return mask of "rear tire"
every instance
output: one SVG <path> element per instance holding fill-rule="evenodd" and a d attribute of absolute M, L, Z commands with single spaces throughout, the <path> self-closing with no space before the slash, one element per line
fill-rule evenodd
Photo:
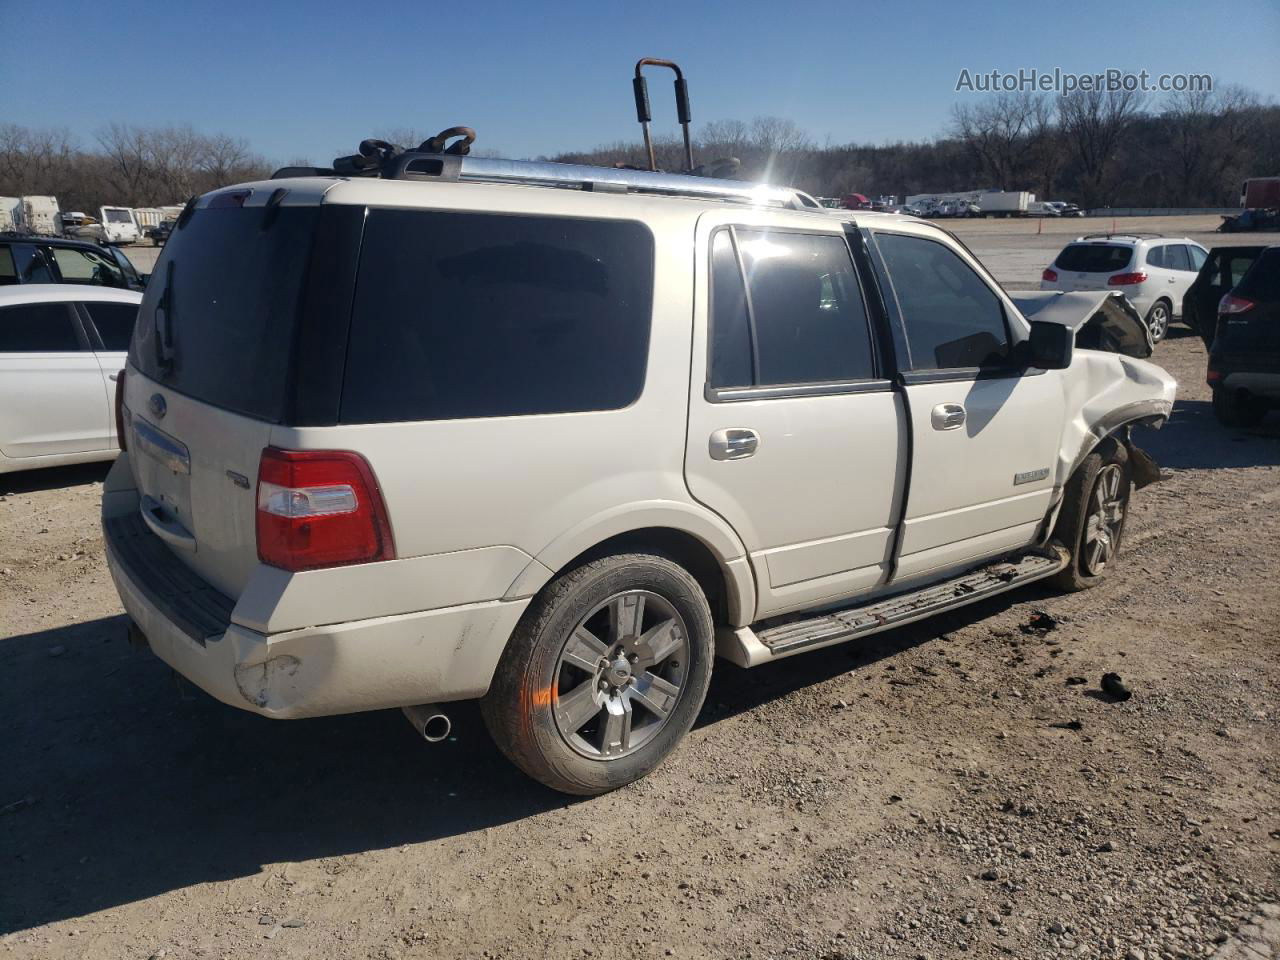
<path fill-rule="evenodd" d="M 1151 334 L 1153 343 L 1159 343 L 1166 337 L 1171 320 L 1171 308 L 1166 300 L 1158 300 L 1152 306 L 1147 315 L 1146 322 Z"/>
<path fill-rule="evenodd" d="M 635 553 L 602 557 L 557 577 L 534 599 L 509 642 L 481 708 L 487 728 L 500 750 L 526 774 L 557 791 L 578 795 L 596 795 L 629 784 L 657 768 L 690 729 L 705 699 L 714 657 L 714 628 L 708 601 L 691 573 L 665 556 Z"/>
<path fill-rule="evenodd" d="M 1212 392 L 1212 405 L 1215 416 L 1224 427 L 1243 428 L 1258 426 L 1265 417 L 1268 410 L 1268 404 L 1259 398 L 1251 396 L 1244 392 L 1216 386 Z"/>
<path fill-rule="evenodd" d="M 1070 562 L 1051 581 L 1064 591 L 1073 592 L 1091 588 L 1101 583 L 1115 563 L 1121 544 L 1132 485 L 1127 449 L 1113 440 L 1106 440 L 1100 448 L 1089 455 L 1068 482 L 1054 534 L 1055 539 L 1070 551 Z"/>

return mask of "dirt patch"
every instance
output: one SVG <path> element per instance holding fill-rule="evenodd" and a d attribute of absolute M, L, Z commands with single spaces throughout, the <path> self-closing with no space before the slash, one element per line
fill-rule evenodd
<path fill-rule="evenodd" d="M 238 712 L 182 685 L 153 657 L 130 651 L 97 534 L 102 467 L 0 479 L 0 939 L 0 953 L 20 958 L 859 957 L 1207 956 L 1277 896 L 1280 840 L 1279 634 L 1280 416 L 1254 431 L 1225 431 L 1210 416 L 1201 344 L 1177 328 L 1155 355 L 1182 383 L 1173 423 L 1140 439 L 1170 477 L 1138 494 L 1119 568 L 1102 588 L 1068 597 L 1033 587 L 861 643 L 812 653 L 750 672 L 719 663 L 702 720 L 676 756 L 646 781 L 601 798 L 573 803 L 526 780 L 495 753 L 471 705 L 454 711 L 456 736 L 428 748 L 396 712 L 281 723 Z M 1104 673 L 1116 672 L 1133 695 L 1122 702 L 1099 686 Z"/>

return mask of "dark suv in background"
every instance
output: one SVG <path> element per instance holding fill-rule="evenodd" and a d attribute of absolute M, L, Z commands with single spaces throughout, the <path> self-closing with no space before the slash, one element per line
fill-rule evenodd
<path fill-rule="evenodd" d="M 0 233 L 0 285 L 39 283 L 62 283 L 94 285 L 141 291 L 145 288 L 147 277 L 140 273 L 124 253 L 115 247 L 103 246 L 89 241 L 52 237 Z"/>
<path fill-rule="evenodd" d="M 1260 423 L 1270 409 L 1280 407 L 1280 246 L 1272 246 L 1263 250 L 1237 284 L 1221 300 L 1217 308 L 1216 329 L 1211 341 L 1207 380 L 1213 391 L 1213 409 L 1218 419 L 1227 426 L 1253 426 Z"/>
<path fill-rule="evenodd" d="M 1218 304 L 1243 278 L 1259 255 L 1266 249 L 1265 245 L 1218 246 L 1211 249 L 1195 280 L 1185 294 L 1182 306 L 1182 320 L 1202 338 L 1207 348 L 1211 347 L 1216 325 Z"/>

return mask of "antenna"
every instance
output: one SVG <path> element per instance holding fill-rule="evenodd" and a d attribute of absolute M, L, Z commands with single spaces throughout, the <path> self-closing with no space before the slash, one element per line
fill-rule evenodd
<path fill-rule="evenodd" d="M 636 63 L 633 85 L 638 120 L 641 124 L 650 172 L 658 171 L 650 129 L 651 113 L 646 80 L 641 69 L 646 65 L 670 68 L 675 74 L 674 86 L 678 119 L 682 127 L 685 153 L 686 172 L 692 172 L 694 168 L 689 126 L 691 119 L 687 82 L 680 67 L 673 61 L 654 58 L 642 58 Z"/>

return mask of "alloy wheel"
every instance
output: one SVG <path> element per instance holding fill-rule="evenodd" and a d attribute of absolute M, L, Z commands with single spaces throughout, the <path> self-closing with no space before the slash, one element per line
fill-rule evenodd
<path fill-rule="evenodd" d="M 1151 332 L 1152 340 L 1156 342 L 1163 340 L 1168 330 L 1170 319 L 1168 308 L 1161 303 L 1157 303 L 1152 309 L 1148 317 L 1148 325 Z"/>
<path fill-rule="evenodd" d="M 577 753 L 595 760 L 614 760 L 635 752 L 657 735 L 670 719 L 683 692 L 690 656 L 689 633 L 682 617 L 670 602 L 652 591 L 638 590 L 617 593 L 595 607 L 570 633 L 558 657 L 553 685 L 553 716 L 559 734 Z"/>
<path fill-rule="evenodd" d="M 1120 465 L 1112 463 L 1103 467 L 1097 475 L 1091 496 L 1082 539 L 1081 560 L 1082 572 L 1087 576 L 1100 576 L 1117 551 L 1125 516 L 1126 503 L 1121 494 L 1123 476 Z"/>

